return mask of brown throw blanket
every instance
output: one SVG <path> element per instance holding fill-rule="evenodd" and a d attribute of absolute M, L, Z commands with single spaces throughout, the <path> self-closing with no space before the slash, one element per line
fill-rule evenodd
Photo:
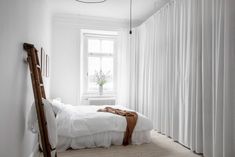
<path fill-rule="evenodd" d="M 113 108 L 109 107 L 105 107 L 104 109 L 99 109 L 98 112 L 107 112 L 115 114 L 122 116 L 124 116 L 126 118 L 127 124 L 126 130 L 123 141 L 123 145 L 125 146 L 131 143 L 132 134 L 137 122 L 138 116 L 139 115 L 135 112 L 127 111 Z"/>

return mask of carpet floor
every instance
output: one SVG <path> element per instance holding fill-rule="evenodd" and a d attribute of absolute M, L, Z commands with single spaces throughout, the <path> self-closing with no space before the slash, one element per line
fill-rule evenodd
<path fill-rule="evenodd" d="M 58 157 L 202 157 L 199 155 L 197 155 L 188 149 L 177 143 L 173 142 L 173 140 L 166 137 L 166 136 L 156 133 L 158 132 L 152 131 L 152 143 L 148 144 L 139 145 L 139 146 L 135 145 L 125 146 L 127 147 L 121 146 L 113 146 L 109 148 L 96 148 L 90 149 L 74 150 L 70 150 L 63 152 L 58 153 Z"/>

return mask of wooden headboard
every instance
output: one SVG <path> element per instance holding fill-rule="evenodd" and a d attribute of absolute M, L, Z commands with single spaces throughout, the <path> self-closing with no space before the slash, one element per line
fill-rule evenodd
<path fill-rule="evenodd" d="M 38 56 L 37 49 L 32 44 L 24 43 L 23 46 L 24 49 L 27 53 L 27 62 L 28 60 L 31 76 L 31 78 L 34 96 L 35 103 L 38 122 L 40 134 L 41 141 L 43 153 L 44 157 L 51 157 L 51 151 L 54 151 L 55 149 L 56 148 L 52 148 L 49 141 L 47 125 L 47 121 L 45 115 L 43 102 L 42 104 L 42 98 L 46 99 L 46 96 L 43 82 L 41 70 Z"/>

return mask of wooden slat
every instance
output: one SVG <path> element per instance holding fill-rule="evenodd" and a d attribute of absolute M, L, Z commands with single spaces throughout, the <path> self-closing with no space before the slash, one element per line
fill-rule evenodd
<path fill-rule="evenodd" d="M 39 128 L 42 146 L 43 152 L 44 157 L 51 157 L 51 151 L 53 150 L 51 147 L 49 140 L 48 134 L 47 123 L 44 110 L 44 106 L 42 102 L 42 98 L 45 98 L 46 100 L 46 96 L 44 88 L 43 81 L 40 68 L 39 61 L 36 48 L 31 44 L 24 43 L 24 49 L 27 51 L 28 55 L 28 61 L 31 74 L 31 79 L 33 88 L 35 103 L 37 114 Z"/>

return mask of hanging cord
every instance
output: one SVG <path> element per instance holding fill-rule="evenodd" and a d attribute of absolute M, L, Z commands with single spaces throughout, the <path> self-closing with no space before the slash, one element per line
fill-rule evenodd
<path fill-rule="evenodd" d="M 77 2 L 89 4 L 100 3 L 102 3 L 106 1 L 107 0 L 101 0 L 97 1 L 93 0 L 95 1 L 90 1 L 80 0 L 76 0 Z"/>
<path fill-rule="evenodd" d="M 132 0 L 130 0 L 130 29 L 129 33 L 131 36 L 132 32 Z"/>

